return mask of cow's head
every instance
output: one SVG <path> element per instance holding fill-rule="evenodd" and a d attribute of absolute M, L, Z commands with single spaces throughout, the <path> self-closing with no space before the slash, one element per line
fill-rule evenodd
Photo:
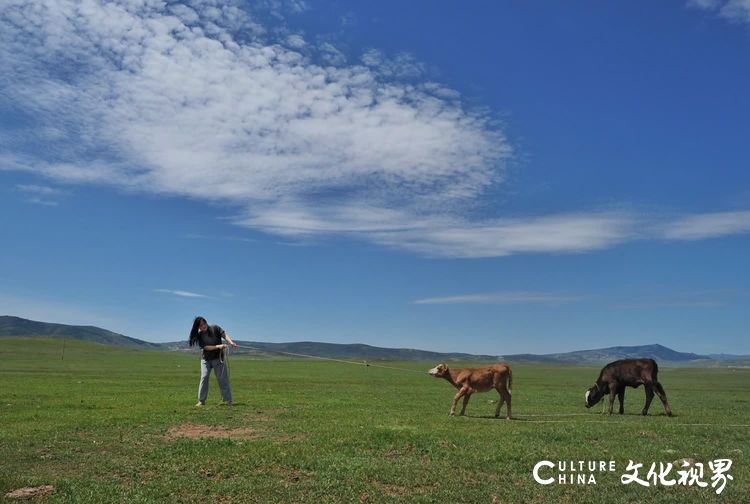
<path fill-rule="evenodd" d="M 428 372 L 431 376 L 439 378 L 445 377 L 448 373 L 449 369 L 447 365 L 442 363 L 429 370 Z"/>
<path fill-rule="evenodd" d="M 605 387 L 601 387 L 596 383 L 586 391 L 585 396 L 585 403 L 587 409 L 597 404 L 608 391 L 606 385 Z"/>

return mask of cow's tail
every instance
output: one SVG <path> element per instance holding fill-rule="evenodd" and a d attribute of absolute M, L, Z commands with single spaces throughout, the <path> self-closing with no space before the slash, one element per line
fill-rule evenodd
<path fill-rule="evenodd" d="M 507 370 L 508 368 L 508 373 L 507 377 L 506 386 L 510 395 L 512 395 L 512 371 L 510 367 L 508 365 Z"/>

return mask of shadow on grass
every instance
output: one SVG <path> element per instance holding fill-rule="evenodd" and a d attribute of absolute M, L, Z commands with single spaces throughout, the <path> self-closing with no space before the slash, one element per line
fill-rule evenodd
<path fill-rule="evenodd" d="M 518 419 L 514 416 L 509 419 L 502 415 L 498 417 L 491 415 L 471 415 L 467 414 L 462 416 L 465 418 L 478 419 L 490 420 L 507 421 L 513 421 Z M 456 418 L 460 418 L 462 415 L 456 415 Z"/>
<path fill-rule="evenodd" d="M 644 417 L 640 412 L 626 412 L 622 414 L 616 413 L 618 412 L 614 412 L 610 415 L 606 413 L 592 413 L 586 416 L 597 417 Z M 670 417 L 663 412 L 659 413 L 649 413 L 645 417 L 658 417 L 676 418 L 679 416 L 673 413 Z"/>
<path fill-rule="evenodd" d="M 562 423 L 575 417 L 584 417 L 587 419 L 603 419 L 621 417 L 633 418 L 634 417 L 644 417 L 639 413 L 626 413 L 621 415 L 616 413 L 611 415 L 599 413 L 593 413 L 589 414 L 583 413 L 575 413 L 561 414 L 549 413 L 551 414 L 515 415 L 508 419 L 503 415 L 496 417 L 493 415 L 473 415 L 467 414 L 462 416 L 466 418 L 484 420 L 512 421 L 523 422 L 558 422 Z M 674 414 L 670 417 L 663 413 L 657 414 L 649 414 L 647 417 L 677 418 L 679 416 Z M 455 417 L 460 418 L 460 414 Z"/>

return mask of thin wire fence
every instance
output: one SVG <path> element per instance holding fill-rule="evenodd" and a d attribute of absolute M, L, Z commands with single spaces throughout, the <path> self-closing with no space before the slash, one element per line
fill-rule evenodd
<path fill-rule="evenodd" d="M 408 372 L 423 374 L 427 372 L 411 369 L 384 365 L 367 361 L 355 361 L 319 356 L 299 353 L 282 351 L 259 347 L 255 347 L 247 345 L 237 345 L 237 348 L 241 348 L 282 355 L 315 359 L 363 366 Z"/>

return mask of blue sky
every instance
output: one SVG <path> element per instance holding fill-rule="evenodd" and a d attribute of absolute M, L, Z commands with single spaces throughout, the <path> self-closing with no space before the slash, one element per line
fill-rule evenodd
<path fill-rule="evenodd" d="M 222 325 L 237 339 L 267 341 L 310 340 L 494 354 L 555 352 L 614 345 L 660 343 L 682 351 L 750 353 L 747 320 L 750 297 L 750 185 L 747 119 L 750 115 L 750 5 L 746 1 L 630 2 L 531 5 L 527 2 L 320 2 L 293 0 L 250 3 L 122 1 L 109 4 L 3 0 L 0 18 L 0 227 L 0 312 L 41 321 L 96 325 L 152 342 L 184 339 L 195 314 Z"/>

